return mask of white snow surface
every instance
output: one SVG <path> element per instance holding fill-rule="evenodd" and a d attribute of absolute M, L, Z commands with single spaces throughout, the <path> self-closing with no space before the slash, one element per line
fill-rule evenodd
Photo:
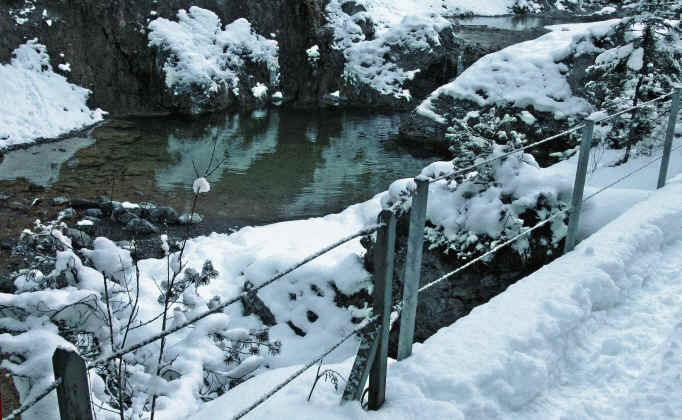
<path fill-rule="evenodd" d="M 165 64 L 166 84 L 170 88 L 195 84 L 204 87 L 210 92 L 217 92 L 221 83 L 232 89 L 237 88 L 239 81 L 238 73 L 244 66 L 244 58 L 249 57 L 252 61 L 265 63 L 270 73 L 270 82 L 273 86 L 279 83 L 278 43 L 274 40 L 270 40 L 256 33 L 249 22 L 243 18 L 238 19 L 223 28 L 220 18 L 212 11 L 194 6 L 188 10 L 180 9 L 177 14 L 178 22 L 162 18 L 158 18 L 149 23 L 149 46 L 155 46 L 169 51 L 172 55 Z"/>
<path fill-rule="evenodd" d="M 532 105 L 537 111 L 551 112 L 559 119 L 591 111 L 591 107 L 587 101 L 573 95 L 568 82 L 564 76 L 568 68 L 560 61 L 572 55 L 576 56 L 602 51 L 593 44 L 593 40 L 604 36 L 610 32 L 621 20 L 615 19 L 595 23 L 567 24 L 548 26 L 551 32 L 536 39 L 512 45 L 502 50 L 485 56 L 477 61 L 454 80 L 438 88 L 417 107 L 417 113 L 441 123 L 447 123 L 437 112 L 432 102 L 441 95 L 463 100 L 469 100 L 480 106 L 510 104 L 522 108 Z"/>
<path fill-rule="evenodd" d="M 9 64 L 0 64 L 0 89 L 3 99 L 0 103 L 0 149 L 19 144 L 30 143 L 39 138 L 52 138 L 95 123 L 103 119 L 105 112 L 100 109 L 91 110 L 86 104 L 90 91 L 79 86 L 69 83 L 65 77 L 54 72 L 50 60 L 46 47 L 33 38 L 13 51 L 13 58 Z"/>
<path fill-rule="evenodd" d="M 305 402 L 314 378 L 313 368 L 252 412 L 250 418 L 290 417 L 300 419 L 380 418 L 385 419 L 437 418 L 460 419 L 614 419 L 627 418 L 672 419 L 680 413 L 679 380 L 682 366 L 679 347 L 682 342 L 682 267 L 679 256 L 682 251 L 682 176 L 678 176 L 667 185 L 584 241 L 573 251 L 511 286 L 503 293 L 450 326 L 442 329 L 423 344 L 415 344 L 413 355 L 400 363 L 389 361 L 387 401 L 379 411 L 363 411 L 356 402 L 339 406 L 340 395 L 331 384 L 320 380 L 310 402 Z M 190 419 L 201 420 L 233 416 L 298 368 L 294 366 L 262 374 L 207 405 Z M 349 372 L 353 359 L 325 366 L 343 373 Z"/>

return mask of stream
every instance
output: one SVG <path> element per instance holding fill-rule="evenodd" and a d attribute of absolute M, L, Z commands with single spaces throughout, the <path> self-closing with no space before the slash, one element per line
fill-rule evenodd
<path fill-rule="evenodd" d="M 396 179 L 414 176 L 436 158 L 428 156 L 416 156 L 395 141 L 400 121 L 400 116 L 347 111 L 304 112 L 277 109 L 208 117 L 192 120 L 173 118 L 115 120 L 94 130 L 88 135 L 40 145 L 7 153 L 0 165 L 0 181 L 24 180 L 47 190 L 78 198 L 93 198 L 100 195 L 110 196 L 119 201 L 146 202 L 172 206 L 180 212 L 189 211 L 192 195 L 191 184 L 196 177 L 195 168 L 202 174 L 214 153 L 214 162 L 225 161 L 208 179 L 211 183 L 211 192 L 202 196 L 197 211 L 209 222 L 234 225 L 258 224 L 323 215 L 339 211 L 351 204 L 363 201 L 384 190 Z"/>

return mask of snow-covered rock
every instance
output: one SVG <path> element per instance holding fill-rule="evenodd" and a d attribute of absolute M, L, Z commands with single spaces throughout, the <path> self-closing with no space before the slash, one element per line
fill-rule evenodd
<path fill-rule="evenodd" d="M 13 58 L 10 64 L 0 64 L 0 89 L 3 99 L 0 103 L 0 149 L 19 144 L 32 142 L 39 138 L 52 138 L 101 121 L 106 113 L 100 109 L 91 110 L 87 105 L 87 100 L 91 92 L 84 88 L 69 83 L 65 77 L 54 72 L 50 60 L 46 47 L 33 38 L 13 51 Z"/>
<path fill-rule="evenodd" d="M 235 103 L 245 104 L 261 99 L 268 87 L 274 90 L 279 84 L 280 73 L 278 44 L 276 40 L 268 39 L 256 33 L 246 19 L 241 18 L 223 27 L 220 18 L 212 11 L 194 6 L 187 11 L 182 9 L 177 12 L 177 22 L 160 17 L 149 23 L 149 46 L 158 48 L 168 91 L 166 96 L 167 106 L 183 112 L 198 114 L 226 108 Z"/>

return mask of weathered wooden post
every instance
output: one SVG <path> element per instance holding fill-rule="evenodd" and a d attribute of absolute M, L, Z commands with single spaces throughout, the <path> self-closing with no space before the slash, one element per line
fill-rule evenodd
<path fill-rule="evenodd" d="M 657 186 L 658 189 L 662 188 L 665 184 L 668 170 L 673 139 L 680 105 L 680 95 L 682 88 L 677 87 L 674 91 L 672 98 L 670 112 L 664 146 L 664 151 L 660 168 Z"/>
<path fill-rule="evenodd" d="M 584 121 L 585 125 L 583 129 L 575 180 L 574 185 L 570 212 L 568 229 L 566 237 L 564 252 L 567 253 L 574 249 L 580 216 L 582 208 L 582 202 L 591 146 L 592 137 L 594 129 L 594 121 L 588 118 Z"/>
<path fill-rule="evenodd" d="M 57 348 L 53 355 L 53 369 L 55 378 L 61 378 L 62 382 L 57 389 L 58 402 L 61 420 L 93 420 L 91 407 L 86 364 L 76 352 Z"/>
<path fill-rule="evenodd" d="M 456 76 L 458 77 L 463 71 L 464 70 L 463 65 L 462 55 L 460 54 L 457 59 L 457 61 Z"/>
<path fill-rule="evenodd" d="M 423 246 L 429 183 L 429 178 L 418 176 L 415 180 L 417 187 L 416 194 L 412 200 L 408 238 L 408 243 L 403 281 L 403 297 L 397 358 L 399 361 L 411 355 L 414 336 L 415 323 L 421 272 Z"/>
<path fill-rule="evenodd" d="M 375 277 L 374 292 L 374 314 L 380 318 L 380 328 L 376 353 L 369 377 L 369 391 L 368 406 L 370 410 L 378 410 L 385 401 L 389 333 L 391 306 L 393 267 L 396 230 L 396 219 L 394 213 L 389 210 L 383 210 L 379 216 L 379 221 L 386 225 L 378 230 L 374 257 Z"/>
<path fill-rule="evenodd" d="M 371 368 L 375 359 L 379 341 L 379 332 L 381 326 L 376 323 L 370 323 L 360 331 L 361 341 L 355 360 L 347 381 L 341 401 L 341 404 L 348 401 L 357 400 L 361 400 L 364 391 L 364 387 L 370 373 Z"/>

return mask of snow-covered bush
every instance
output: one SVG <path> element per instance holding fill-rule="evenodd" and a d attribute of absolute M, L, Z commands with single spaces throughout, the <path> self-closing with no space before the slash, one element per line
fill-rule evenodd
<path fill-rule="evenodd" d="M 256 33 L 249 22 L 243 18 L 238 19 L 223 28 L 220 18 L 211 11 L 194 6 L 187 11 L 182 9 L 177 12 L 178 21 L 174 22 L 164 18 L 158 18 L 149 23 L 149 46 L 159 48 L 163 53 L 164 60 L 163 67 L 166 86 L 170 89 L 171 103 L 174 97 L 180 97 L 190 102 L 189 109 L 191 113 L 199 113 L 207 110 L 229 106 L 235 99 L 248 92 L 258 83 L 265 83 L 271 88 L 279 86 L 279 77 L 278 44 L 276 40 L 268 39 Z"/>
<path fill-rule="evenodd" d="M 571 187 L 567 181 L 546 178 L 532 156 L 528 154 L 518 153 L 483 166 L 476 171 L 455 179 L 438 181 L 430 185 L 427 213 L 428 225 L 425 230 L 425 236 L 428 246 L 458 260 L 468 260 L 482 254 L 523 231 L 565 209 Z M 557 217 L 544 228 L 539 229 L 513 243 L 512 247 L 520 259 L 556 256 L 560 254 L 560 243 L 565 234 L 567 218 Z M 389 193 L 382 204 L 386 207 L 398 208 L 405 210 L 411 206 L 411 190 L 415 189 L 411 180 L 399 180 L 389 188 Z M 456 168 L 451 162 L 438 162 L 424 169 L 421 174 L 431 179 L 452 173 Z M 489 157 L 494 157 L 509 151 L 509 146 L 487 145 L 492 152 L 477 157 L 472 163 L 479 163 Z"/>

